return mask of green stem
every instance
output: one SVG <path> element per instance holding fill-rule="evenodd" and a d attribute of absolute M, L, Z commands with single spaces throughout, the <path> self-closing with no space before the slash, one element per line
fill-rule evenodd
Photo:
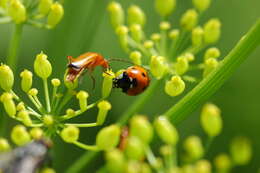
<path fill-rule="evenodd" d="M 15 71 L 17 62 L 17 58 L 18 50 L 20 46 L 20 44 L 22 33 L 23 25 L 21 24 L 16 24 L 14 29 L 14 33 L 13 33 L 11 41 L 9 46 L 9 50 L 7 60 L 7 64 L 11 67 L 13 71 Z"/>
<path fill-rule="evenodd" d="M 81 127 L 79 128 L 84 127 L 94 127 L 99 125 L 96 123 L 76 123 L 78 124 L 72 123 L 73 124 L 69 123 L 64 124 L 67 126 L 74 125 L 72 126 Z"/>
<path fill-rule="evenodd" d="M 240 65 L 256 48 L 256 47 L 260 45 L 260 20 L 258 20 L 256 24 L 252 28 L 238 43 L 235 47 L 224 59 L 216 69 L 203 80 L 191 91 L 184 97 L 175 105 L 171 107 L 168 111 L 164 113 L 175 124 L 179 123 L 183 120 L 195 110 L 201 103 L 205 101 L 219 89 L 224 83 L 227 79 L 231 77 L 231 76 Z"/>
<path fill-rule="evenodd" d="M 98 147 L 94 145 L 93 146 L 91 145 L 87 145 L 77 141 L 76 141 L 74 142 L 73 143 L 73 144 L 83 149 L 88 150 L 94 151 L 98 151 Z"/>
<path fill-rule="evenodd" d="M 43 79 L 44 89 L 46 104 L 47 108 L 47 112 L 50 113 L 51 112 L 50 101 L 49 92 L 48 88 L 48 84 L 47 79 Z"/>

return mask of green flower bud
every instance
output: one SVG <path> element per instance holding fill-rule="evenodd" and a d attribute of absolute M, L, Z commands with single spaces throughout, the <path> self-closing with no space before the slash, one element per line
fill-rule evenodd
<path fill-rule="evenodd" d="M 43 135 L 43 130 L 40 128 L 34 127 L 36 128 L 32 128 L 29 132 L 31 136 L 34 140 L 38 140 L 42 139 Z"/>
<path fill-rule="evenodd" d="M 159 116 L 159 117 L 155 119 L 154 124 L 155 129 L 157 133 L 161 140 L 167 144 L 174 145 L 176 145 L 178 141 L 179 138 L 178 133 L 175 127 L 171 124 L 167 118 L 163 116 Z"/>
<path fill-rule="evenodd" d="M 76 96 L 79 101 L 79 103 L 81 111 L 85 111 L 87 108 L 87 99 L 89 96 L 89 94 L 87 92 L 83 91 L 79 91 Z"/>
<path fill-rule="evenodd" d="M 111 104 L 107 101 L 104 100 L 98 103 L 99 112 L 98 110 L 98 112 L 97 121 L 96 121 L 98 125 L 102 125 L 104 122 L 106 118 L 108 112 L 111 108 Z"/>
<path fill-rule="evenodd" d="M 136 6 L 137 5 L 133 5 L 129 7 L 128 10 L 128 18 L 127 18 L 129 26 L 130 25 L 135 24 L 140 24 L 138 25 L 144 26 L 146 22 L 146 18 L 145 14 L 140 7 Z"/>
<path fill-rule="evenodd" d="M 152 56 L 151 59 L 150 64 L 150 68 L 151 72 L 155 78 L 156 77 L 158 79 L 162 78 L 166 73 L 168 69 L 167 69 L 168 67 L 167 66 L 165 57 L 159 56 Z"/>
<path fill-rule="evenodd" d="M 204 155 L 204 151 L 203 146 L 199 137 L 195 136 L 191 136 L 187 138 L 185 139 L 187 140 L 185 140 L 183 145 L 184 149 L 185 150 L 187 155 L 190 158 L 188 159 L 195 160 L 199 159 Z"/>
<path fill-rule="evenodd" d="M 169 95 L 173 97 L 173 96 L 177 96 L 181 94 L 184 90 L 185 88 L 185 84 L 183 80 L 182 81 L 181 77 L 177 76 L 173 76 L 170 81 L 166 81 L 165 88 L 165 92 Z"/>
<path fill-rule="evenodd" d="M 127 145 L 125 150 L 127 157 L 131 160 L 141 160 L 143 159 L 145 154 L 144 149 L 144 145 L 140 139 L 136 137 L 132 136 L 131 137 L 127 139 Z"/>
<path fill-rule="evenodd" d="M 118 143 L 120 138 L 120 127 L 117 125 L 110 125 L 100 130 L 98 134 L 96 139 L 96 143 L 99 149 L 104 150 L 109 150 L 117 146 Z"/>
<path fill-rule="evenodd" d="M 189 60 L 185 57 L 187 56 L 181 56 L 177 58 L 177 61 L 175 65 L 175 70 L 178 75 L 182 75 L 188 71 L 189 67 Z"/>
<path fill-rule="evenodd" d="M 221 113 L 219 108 L 213 104 L 205 104 L 203 108 L 201 114 L 201 119 L 200 117 L 201 123 L 201 124 L 204 130 L 210 137 L 214 137 L 220 134 L 222 128 L 222 124 Z"/>
<path fill-rule="evenodd" d="M 43 118 L 43 122 L 46 126 L 50 126 L 53 125 L 54 121 L 53 117 L 50 115 L 44 115 Z"/>
<path fill-rule="evenodd" d="M 169 156 L 173 154 L 173 149 L 171 145 L 162 145 L 164 146 L 160 147 L 160 154 L 163 156 Z"/>
<path fill-rule="evenodd" d="M 14 82 L 14 76 L 12 71 L 9 66 L 2 64 L 0 66 L 0 87 L 4 90 L 8 92 L 12 89 Z"/>
<path fill-rule="evenodd" d="M 219 64 L 219 62 L 217 60 L 213 58 L 210 58 L 206 60 L 204 64 L 204 68 L 203 75 L 204 78 L 214 70 L 216 69 Z"/>
<path fill-rule="evenodd" d="M 128 38 L 127 40 L 128 34 L 128 29 L 127 27 L 122 25 L 122 26 L 117 27 L 116 32 L 119 38 L 119 41 L 121 45 L 124 50 L 128 51 Z"/>
<path fill-rule="evenodd" d="M 5 92 L 7 93 L 3 93 L 1 96 L 1 100 L 4 106 L 5 110 L 10 117 L 13 118 L 14 118 L 14 117 L 16 113 L 16 106 L 13 100 L 13 98 L 12 94 Z"/>
<path fill-rule="evenodd" d="M 149 164 L 143 162 L 143 164 L 142 162 L 140 166 L 141 166 L 140 170 L 141 168 L 140 173 L 152 173 L 152 171 L 149 165 Z"/>
<path fill-rule="evenodd" d="M 24 71 L 20 73 L 20 77 L 22 78 L 21 83 L 21 87 L 23 91 L 27 93 L 31 88 L 33 79 L 32 78 L 33 75 L 32 72 L 28 71 L 29 70 L 24 70 Z"/>
<path fill-rule="evenodd" d="M 55 78 L 51 80 L 52 85 L 55 87 L 61 86 L 60 85 L 61 83 L 59 79 Z"/>
<path fill-rule="evenodd" d="M 226 173 L 224 172 L 229 172 L 231 168 L 231 161 L 228 155 L 223 153 L 221 154 L 219 154 L 214 160 L 214 164 L 217 170 L 217 172 L 221 172 Z"/>
<path fill-rule="evenodd" d="M 137 115 L 135 116 L 133 116 L 130 121 L 130 134 L 133 136 L 135 136 L 142 140 L 145 143 L 150 143 L 153 137 L 153 128 L 152 126 L 145 116 Z"/>
<path fill-rule="evenodd" d="M 209 161 L 205 160 L 200 160 L 196 162 L 195 167 L 195 173 L 211 173 L 211 165 Z"/>
<path fill-rule="evenodd" d="M 102 98 L 107 98 L 110 94 L 113 87 L 113 79 L 115 78 L 115 74 L 110 70 L 107 70 L 107 71 L 103 73 L 103 78 L 104 76 L 102 87 Z"/>
<path fill-rule="evenodd" d="M 252 155 L 252 149 L 250 140 L 245 137 L 240 136 L 233 139 L 230 146 L 230 151 L 232 158 L 233 161 L 235 165 L 244 165 L 248 164 L 251 159 Z"/>
<path fill-rule="evenodd" d="M 52 168 L 44 168 L 44 169 L 39 172 L 41 173 L 56 173 L 56 171 Z"/>
<path fill-rule="evenodd" d="M 31 138 L 30 140 L 30 136 L 25 127 L 21 125 L 17 125 L 12 129 L 11 134 L 11 138 L 14 143 L 19 146 L 24 145 L 29 142 L 30 142 Z"/>
<path fill-rule="evenodd" d="M 211 0 L 192 0 L 192 2 L 195 8 L 199 10 L 201 12 L 205 11 L 210 6 Z"/>
<path fill-rule="evenodd" d="M 192 45 L 194 46 L 198 46 L 202 45 L 203 41 L 203 36 L 204 32 L 202 28 L 201 27 L 197 27 L 193 29 L 192 32 Z"/>
<path fill-rule="evenodd" d="M 20 111 L 25 110 L 25 106 L 23 102 L 21 102 L 17 104 L 16 109 L 18 111 Z"/>
<path fill-rule="evenodd" d="M 11 0 L 10 3 L 9 7 L 8 12 L 13 21 L 17 24 L 19 24 L 25 21 L 26 19 L 26 9 L 22 3 L 18 0 Z"/>
<path fill-rule="evenodd" d="M 183 55 L 189 62 L 194 61 L 195 58 L 193 54 L 191 53 L 186 53 Z"/>
<path fill-rule="evenodd" d="M 140 43 L 143 39 L 144 38 L 144 34 L 142 28 L 140 24 L 132 24 L 130 27 L 131 35 L 132 37 L 135 41 Z"/>
<path fill-rule="evenodd" d="M 112 150 L 107 152 L 105 156 L 107 162 L 106 163 L 106 167 L 109 172 L 114 173 L 123 173 L 125 170 L 126 165 L 125 160 L 123 153 L 123 152 L 118 149 L 114 149 Z"/>
<path fill-rule="evenodd" d="M 63 140 L 68 143 L 72 143 L 77 141 L 79 137 L 80 130 L 77 127 L 73 126 L 67 126 L 69 127 L 65 127 L 61 132 L 61 134 L 60 134 Z"/>
<path fill-rule="evenodd" d="M 169 35 L 170 39 L 175 40 L 176 40 L 179 35 L 179 30 L 178 29 L 174 29 L 170 31 Z"/>
<path fill-rule="evenodd" d="M 183 173 L 194 173 L 195 171 L 195 169 L 193 165 L 187 165 L 189 164 L 185 165 L 181 168 L 180 172 Z"/>
<path fill-rule="evenodd" d="M 221 24 L 219 20 L 217 19 L 212 19 L 208 21 L 204 26 L 204 39 L 205 43 L 209 44 L 217 42 L 219 40 L 221 32 Z"/>
<path fill-rule="evenodd" d="M 170 15 L 174 9 L 176 5 L 176 0 L 155 0 L 155 8 L 157 12 L 160 16 L 165 17 Z"/>
<path fill-rule="evenodd" d="M 124 172 L 129 173 L 139 173 L 141 170 L 141 163 L 137 161 L 133 160 L 129 160 L 131 161 L 128 161 L 126 171 Z"/>
<path fill-rule="evenodd" d="M 150 49 L 153 48 L 154 44 L 153 41 L 149 40 L 146 40 L 143 44 L 143 45 L 146 49 Z"/>
<path fill-rule="evenodd" d="M 130 58 L 134 64 L 141 66 L 140 65 L 142 64 L 141 57 L 142 59 L 142 54 L 138 51 L 134 51 L 130 53 Z"/>
<path fill-rule="evenodd" d="M 40 0 L 39 4 L 38 5 L 38 9 L 39 13 L 43 15 L 47 15 L 49 12 L 53 3 L 53 0 Z"/>
<path fill-rule="evenodd" d="M 0 153 L 3 152 L 9 151 L 11 148 L 9 142 L 4 138 L 0 138 Z"/>
<path fill-rule="evenodd" d="M 220 55 L 220 50 L 218 48 L 214 47 L 207 49 L 204 56 L 204 60 L 206 61 L 207 59 L 214 58 L 218 58 Z"/>
<path fill-rule="evenodd" d="M 39 91 L 35 88 L 33 88 L 29 90 L 28 93 L 29 95 L 33 96 L 37 96 L 38 92 Z"/>
<path fill-rule="evenodd" d="M 112 26 L 116 29 L 118 27 L 124 24 L 124 12 L 122 6 L 118 3 L 114 1 L 113 1 L 109 3 L 108 8 L 107 8 L 110 14 L 110 18 Z"/>
<path fill-rule="evenodd" d="M 54 27 L 59 23 L 62 18 L 64 14 L 64 10 L 62 5 L 57 2 L 55 2 L 55 3 L 51 5 L 51 7 L 50 11 L 48 15 L 47 22 L 48 28 L 50 28 L 50 29 Z"/>
<path fill-rule="evenodd" d="M 171 26 L 171 24 L 170 23 L 166 21 L 162 21 L 160 24 L 160 30 L 169 30 Z"/>
<path fill-rule="evenodd" d="M 158 33 L 153 33 L 151 36 L 151 40 L 158 43 L 161 39 L 161 35 Z"/>
<path fill-rule="evenodd" d="M 180 22 L 181 22 L 181 27 L 186 30 L 189 31 L 193 29 L 197 24 L 198 20 L 198 16 L 197 12 L 193 9 L 190 9 L 186 11 L 183 15 Z"/>
<path fill-rule="evenodd" d="M 32 121 L 30 117 L 28 112 L 24 110 L 25 111 L 20 111 L 17 116 L 17 117 L 21 119 L 24 125 L 29 126 L 33 125 L 32 124 Z"/>
<path fill-rule="evenodd" d="M 34 70 L 37 75 L 41 78 L 43 79 L 47 79 L 51 74 L 52 72 L 52 68 L 51 64 L 47 59 L 47 55 L 42 52 L 41 53 L 37 55 L 35 60 L 34 63 Z"/>

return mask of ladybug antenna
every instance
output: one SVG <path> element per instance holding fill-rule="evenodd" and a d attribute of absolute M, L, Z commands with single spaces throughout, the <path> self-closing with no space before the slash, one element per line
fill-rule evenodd
<path fill-rule="evenodd" d="M 137 65 L 132 62 L 128 60 L 117 58 L 110 58 L 106 60 L 110 61 L 109 62 L 113 61 L 117 61 L 127 63 L 133 65 Z"/>

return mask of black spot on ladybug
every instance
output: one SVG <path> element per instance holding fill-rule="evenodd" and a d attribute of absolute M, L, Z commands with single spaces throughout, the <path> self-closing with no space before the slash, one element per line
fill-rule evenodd
<path fill-rule="evenodd" d="M 142 71 L 142 76 L 145 77 L 146 77 L 145 73 L 143 72 Z"/>
<path fill-rule="evenodd" d="M 133 67 L 131 68 L 135 70 L 137 68 Z"/>
<path fill-rule="evenodd" d="M 137 80 L 135 77 L 132 82 L 133 86 L 133 87 L 137 87 L 137 83 L 138 85 Z"/>

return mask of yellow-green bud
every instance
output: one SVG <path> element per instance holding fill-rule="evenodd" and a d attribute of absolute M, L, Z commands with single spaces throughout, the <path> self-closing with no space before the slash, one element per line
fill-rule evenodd
<path fill-rule="evenodd" d="M 141 173 L 152 173 L 151 166 L 150 168 L 149 164 L 142 162 L 144 163 L 141 163 L 140 167 L 141 165 L 140 172 Z"/>
<path fill-rule="evenodd" d="M 130 160 L 130 162 L 129 160 L 127 164 L 126 171 L 124 172 L 129 173 L 137 173 L 138 172 L 139 173 L 141 170 L 141 162 L 139 162 L 135 160 Z"/>
<path fill-rule="evenodd" d="M 185 57 L 187 56 L 181 56 L 177 58 L 177 61 L 175 65 L 175 70 L 178 75 L 182 75 L 188 71 L 189 67 L 189 60 Z"/>
<path fill-rule="evenodd" d="M 183 15 L 180 22 L 181 22 L 181 27 L 186 30 L 189 31 L 193 29 L 197 24 L 198 20 L 198 16 L 197 12 L 193 9 L 190 9 L 186 11 Z"/>
<path fill-rule="evenodd" d="M 176 145 L 178 141 L 179 138 L 178 133 L 175 127 L 171 124 L 167 118 L 163 116 L 159 116 L 154 122 L 154 126 L 157 133 L 161 140 L 167 144 L 174 145 Z"/>
<path fill-rule="evenodd" d="M 221 24 L 219 20 L 217 19 L 212 19 L 208 21 L 204 26 L 204 39 L 205 43 L 209 44 L 217 42 L 219 40 L 221 32 Z"/>
<path fill-rule="evenodd" d="M 130 27 L 131 35 L 132 37 L 135 41 L 140 43 L 143 39 L 144 36 L 142 28 L 140 24 L 132 24 Z"/>
<path fill-rule="evenodd" d="M 122 173 L 126 170 L 125 169 L 126 164 L 123 152 L 118 149 L 114 149 L 112 150 L 107 152 L 105 156 L 106 160 L 106 167 L 109 172 L 114 173 Z"/>
<path fill-rule="evenodd" d="M 124 50 L 128 51 L 128 38 L 127 40 L 128 33 L 128 29 L 127 27 L 122 25 L 123 26 L 119 26 L 116 28 L 116 32 L 119 38 L 119 41 L 121 45 Z"/>
<path fill-rule="evenodd" d="M 35 88 L 33 88 L 29 90 L 28 93 L 29 95 L 33 96 L 37 96 L 38 92 L 39 91 Z"/>
<path fill-rule="evenodd" d="M 155 0 L 155 8 L 157 12 L 160 16 L 165 17 L 170 15 L 174 9 L 176 5 L 176 0 Z"/>
<path fill-rule="evenodd" d="M 104 101 L 99 102 L 97 106 L 98 106 L 99 110 L 98 112 L 97 121 L 96 121 L 98 125 L 102 125 L 104 122 L 106 118 L 108 112 L 111 108 L 112 107 L 110 103 L 108 101 L 102 100 Z"/>
<path fill-rule="evenodd" d="M 203 108 L 201 114 L 200 121 L 201 119 L 201 124 L 204 130 L 207 134 L 207 135 L 211 137 L 215 137 L 215 136 L 219 135 L 222 129 L 222 122 L 220 109 L 215 105 L 213 104 L 205 104 Z"/>
<path fill-rule="evenodd" d="M 170 31 L 169 36 L 172 40 L 176 40 L 179 35 L 179 30 L 178 29 L 174 29 Z"/>
<path fill-rule="evenodd" d="M 183 146 L 189 159 L 194 160 L 200 159 L 204 154 L 204 151 L 203 146 L 199 137 L 195 136 L 191 136 L 187 138 L 186 139 L 184 142 L 184 146 Z"/>
<path fill-rule="evenodd" d="M 0 66 L 0 87 L 4 90 L 8 92 L 12 89 L 14 82 L 14 76 L 12 71 L 9 66 L 2 64 Z"/>
<path fill-rule="evenodd" d="M 0 138 L 0 153 L 3 152 L 9 151 L 11 148 L 9 142 L 4 138 Z"/>
<path fill-rule="evenodd" d="M 61 86 L 60 85 L 61 83 L 59 79 L 55 78 L 51 80 L 52 85 L 55 87 Z"/>
<path fill-rule="evenodd" d="M 21 125 L 17 125 L 12 129 L 11 134 L 11 138 L 14 143 L 19 146 L 24 145 L 29 142 L 30 142 L 31 138 L 30 140 L 30 136 L 25 127 Z"/>
<path fill-rule="evenodd" d="M 183 166 L 180 171 L 182 173 L 194 173 L 195 171 L 195 167 L 193 165 L 189 165 L 187 164 Z"/>
<path fill-rule="evenodd" d="M 51 7 L 50 11 L 48 15 L 47 22 L 48 28 L 50 28 L 50 29 L 54 27 L 59 23 L 62 18 L 64 14 L 64 10 L 62 5 L 60 3 L 56 2 L 55 3 L 51 5 Z"/>
<path fill-rule="evenodd" d="M 151 72 L 155 78 L 156 77 L 158 79 L 162 78 L 166 73 L 168 69 L 168 66 L 167 66 L 165 57 L 159 56 L 152 56 L 151 59 L 150 64 L 150 68 Z"/>
<path fill-rule="evenodd" d="M 170 23 L 166 21 L 162 21 L 160 24 L 160 30 L 169 30 L 171 26 L 171 24 Z"/>
<path fill-rule="evenodd" d="M 183 55 L 189 62 L 194 61 L 195 58 L 193 54 L 191 53 L 186 53 Z"/>
<path fill-rule="evenodd" d="M 202 45 L 203 41 L 203 36 L 204 32 L 202 28 L 198 26 L 199 27 L 194 28 L 192 31 L 192 45 L 194 46 L 198 46 Z"/>
<path fill-rule="evenodd" d="M 7 93 L 3 93 L 1 96 L 1 100 L 4 106 L 5 110 L 9 116 L 13 118 L 15 116 L 16 112 L 16 106 L 13 100 L 13 98 L 12 94 L 5 92 Z"/>
<path fill-rule="evenodd" d="M 214 47 L 207 49 L 204 56 L 204 60 L 206 60 L 210 58 L 218 58 L 220 55 L 220 50 L 218 48 Z"/>
<path fill-rule="evenodd" d="M 110 14 L 110 18 L 112 26 L 116 29 L 119 25 L 120 26 L 124 24 L 124 16 L 125 18 L 124 12 L 122 6 L 118 3 L 114 1 L 113 1 L 109 3 L 108 8 L 107 8 Z"/>
<path fill-rule="evenodd" d="M 240 136 L 233 139 L 230 146 L 230 151 L 232 158 L 233 161 L 235 165 L 244 165 L 248 164 L 251 159 L 252 155 L 252 149 L 250 140 L 245 137 Z"/>
<path fill-rule="evenodd" d="M 21 83 L 21 87 L 23 91 L 27 93 L 31 88 L 33 79 L 32 78 L 33 75 L 32 72 L 28 71 L 29 70 L 24 70 L 24 71 L 20 73 L 20 77 L 22 78 Z"/>
<path fill-rule="evenodd" d="M 39 13 L 43 15 L 47 15 L 49 12 L 53 3 L 53 0 L 40 0 L 39 4 L 38 5 L 38 9 Z"/>
<path fill-rule="evenodd" d="M 61 132 L 61 136 L 64 141 L 68 143 L 72 143 L 77 141 L 79 137 L 80 130 L 77 127 L 73 126 L 67 126 L 69 127 L 65 127 Z"/>
<path fill-rule="evenodd" d="M 71 117 L 75 116 L 75 111 L 74 110 L 69 108 L 69 109 L 66 110 L 66 116 Z"/>
<path fill-rule="evenodd" d="M 104 150 L 109 150 L 117 146 L 118 143 L 120 138 L 120 127 L 117 125 L 110 125 L 100 130 L 98 134 L 96 139 L 96 143 L 99 149 Z"/>
<path fill-rule="evenodd" d="M 185 83 L 181 78 L 180 76 L 173 76 L 170 81 L 166 81 L 165 88 L 165 92 L 169 95 L 173 97 L 173 96 L 177 96 L 181 94 L 185 89 Z"/>
<path fill-rule="evenodd" d="M 142 64 L 141 57 L 142 59 L 142 54 L 138 51 L 134 51 L 130 53 L 130 58 L 134 64 L 141 66 L 140 65 Z"/>
<path fill-rule="evenodd" d="M 79 103 L 81 111 L 85 111 L 87 108 L 87 99 L 89 96 L 89 94 L 87 92 L 83 91 L 79 91 L 76 96 L 79 101 Z"/>
<path fill-rule="evenodd" d="M 50 126 L 53 125 L 54 121 L 53 117 L 51 116 L 53 115 L 44 115 L 43 118 L 43 122 L 46 126 Z"/>
<path fill-rule="evenodd" d="M 195 173 L 211 173 L 211 165 L 209 161 L 205 160 L 200 160 L 196 162 L 195 167 Z"/>
<path fill-rule="evenodd" d="M 110 70 L 107 70 L 107 71 L 103 73 L 103 78 L 104 76 L 102 86 L 102 98 L 107 98 L 110 94 L 113 87 L 113 79 L 115 78 L 115 74 Z"/>
<path fill-rule="evenodd" d="M 155 42 L 159 42 L 161 39 L 161 35 L 158 33 L 153 33 L 151 36 L 151 40 Z"/>
<path fill-rule="evenodd" d="M 31 136 L 34 140 L 38 140 L 42 139 L 43 135 L 43 130 L 41 128 L 35 127 L 36 128 L 32 128 L 29 132 Z"/>
<path fill-rule="evenodd" d="M 47 59 L 47 55 L 42 52 L 41 53 L 37 55 L 35 60 L 34 63 L 34 70 L 37 75 L 41 78 L 43 79 L 47 79 L 51 74 L 52 72 L 52 68 L 51 64 Z"/>
<path fill-rule="evenodd" d="M 10 3 L 9 7 L 8 12 L 10 16 L 15 23 L 19 24 L 25 21 L 26 19 L 26 9 L 22 3 L 18 0 L 11 0 Z"/>
<path fill-rule="evenodd" d="M 20 111 L 17 116 L 17 117 L 21 119 L 24 125 L 29 126 L 33 125 L 32 124 L 32 121 L 30 117 L 28 112 L 24 110 L 22 111 Z"/>
<path fill-rule="evenodd" d="M 132 118 L 131 117 L 130 124 L 130 134 L 133 136 L 135 136 L 142 140 L 144 143 L 148 143 L 152 140 L 153 136 L 153 128 L 152 126 L 146 117 L 139 115 L 137 115 Z"/>
<path fill-rule="evenodd" d="M 210 6 L 211 0 L 192 0 L 192 2 L 195 8 L 199 10 L 201 12 L 205 11 Z"/>
<path fill-rule="evenodd" d="M 149 40 L 146 40 L 143 44 L 143 45 L 146 49 L 150 49 L 153 48 L 154 44 L 153 41 Z"/>
<path fill-rule="evenodd" d="M 173 149 L 171 145 L 164 145 L 160 147 L 160 154 L 163 156 L 169 156 L 173 154 Z"/>
<path fill-rule="evenodd" d="M 56 171 L 52 168 L 45 168 L 38 173 L 56 173 Z"/>
<path fill-rule="evenodd" d="M 17 104 L 16 109 L 18 111 L 20 111 L 25 110 L 25 106 L 23 102 L 21 102 Z"/>
<path fill-rule="evenodd" d="M 204 63 L 204 67 L 203 76 L 204 78 L 214 70 L 216 69 L 219 64 L 219 62 L 214 58 L 211 58 L 207 59 Z"/>
<path fill-rule="evenodd" d="M 144 157 L 145 152 L 144 151 L 144 145 L 140 139 L 136 137 L 132 136 L 127 139 L 127 143 L 125 151 L 127 156 L 130 160 L 142 160 Z"/>
<path fill-rule="evenodd" d="M 214 160 L 214 164 L 218 172 L 224 172 L 222 173 L 228 172 L 229 172 L 229 171 L 231 168 L 231 162 L 230 158 L 227 154 L 221 153 L 223 154 L 219 154 Z"/>
<path fill-rule="evenodd" d="M 140 24 L 138 25 L 144 26 L 146 22 L 146 18 L 145 14 L 140 7 L 136 6 L 137 5 L 133 5 L 129 7 L 128 10 L 128 18 L 127 18 L 129 26 L 130 25 L 135 24 Z"/>

